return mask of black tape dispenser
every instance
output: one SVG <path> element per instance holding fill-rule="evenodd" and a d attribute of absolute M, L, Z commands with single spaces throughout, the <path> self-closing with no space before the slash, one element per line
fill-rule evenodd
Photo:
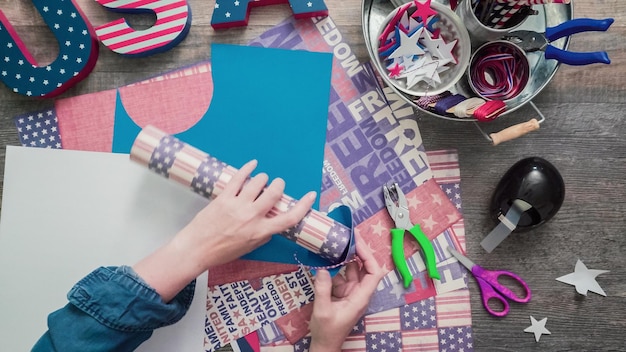
<path fill-rule="evenodd" d="M 530 157 L 521 160 L 514 164 L 503 176 L 494 190 L 490 205 L 490 215 L 498 224 L 494 230 L 480 243 L 487 252 L 493 251 L 511 232 L 527 231 L 542 225 L 556 214 L 564 201 L 565 191 L 564 181 L 558 170 L 550 162 L 538 157 Z"/>

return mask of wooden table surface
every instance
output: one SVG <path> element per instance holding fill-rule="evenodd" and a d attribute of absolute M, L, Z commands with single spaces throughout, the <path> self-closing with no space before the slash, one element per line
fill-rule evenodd
<path fill-rule="evenodd" d="M 471 124 L 452 122 L 418 113 L 419 126 L 427 150 L 455 148 L 459 152 L 468 255 L 487 268 L 506 268 L 523 276 L 533 290 L 533 299 L 528 305 L 513 305 L 510 314 L 502 319 L 493 318 L 483 310 L 475 281 L 470 282 L 475 350 L 480 351 L 605 351 L 626 350 L 626 280 L 624 252 L 626 248 L 626 185 L 626 144 L 623 137 L 626 133 L 626 95 L 624 90 L 626 69 L 626 0 L 572 0 L 576 17 L 615 18 L 615 22 L 607 33 L 584 33 L 572 37 L 570 51 L 606 50 L 612 61 L 611 65 L 598 64 L 585 67 L 561 66 L 552 82 L 533 100 L 546 117 L 541 129 L 517 140 L 493 148 Z M 190 33 L 184 41 L 169 52 L 141 59 L 124 58 L 101 46 L 98 62 L 91 75 L 61 96 L 67 97 L 114 88 L 163 72 L 210 58 L 210 43 L 244 44 L 292 13 L 286 4 L 252 9 L 249 26 L 215 32 L 210 25 L 214 1 L 189 0 L 193 16 Z M 565 181 L 566 193 L 564 204 L 555 218 L 539 229 L 510 237 L 490 255 L 478 243 L 494 226 L 488 215 L 488 203 L 494 187 L 505 171 L 517 161 L 528 156 L 544 157 L 559 169 Z M 0 6 L 39 62 L 50 62 L 56 57 L 54 40 L 30 1 L 0 0 Z M 38 100 L 17 95 L 2 85 L 0 89 L 0 144 L 5 145 L 20 145 L 12 117 L 52 105 L 52 99 Z M 326 0 L 331 15 L 347 41 L 362 61 L 368 59 L 361 28 L 360 0 Z M 597 278 L 608 297 L 590 293 L 586 297 L 577 294 L 572 286 L 557 282 L 555 278 L 572 272 L 577 259 L 581 259 L 589 268 L 611 270 Z M 93 25 L 100 25 L 120 17 L 89 0 L 77 0 Z M 489 125 L 493 131 L 534 117 L 534 110 L 526 107 Z M 532 335 L 522 332 L 530 324 L 529 315 L 539 319 L 548 317 L 547 328 L 552 332 L 536 343 Z M 129 21 L 139 29 L 151 25 L 151 16 L 132 16 Z M 0 177 L 4 172 L 4 147 L 0 151 Z"/>

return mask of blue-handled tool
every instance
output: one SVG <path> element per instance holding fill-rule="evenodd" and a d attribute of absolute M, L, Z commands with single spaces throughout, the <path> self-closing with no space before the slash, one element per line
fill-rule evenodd
<path fill-rule="evenodd" d="M 518 45 L 525 51 L 530 52 L 541 50 L 545 52 L 545 59 L 554 59 L 562 63 L 569 65 L 586 65 L 596 63 L 610 64 L 610 60 L 606 51 L 592 52 L 572 52 L 556 48 L 549 43 L 553 41 L 573 34 L 591 31 L 606 31 L 615 20 L 611 18 L 600 20 L 585 18 L 580 18 L 567 21 L 553 27 L 546 28 L 545 33 L 541 33 L 532 31 L 514 31 L 503 38 Z"/>

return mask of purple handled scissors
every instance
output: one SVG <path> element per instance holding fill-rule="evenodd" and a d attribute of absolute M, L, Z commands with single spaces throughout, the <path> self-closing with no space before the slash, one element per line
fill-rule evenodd
<path fill-rule="evenodd" d="M 448 247 L 448 251 L 462 264 L 469 270 L 478 282 L 481 293 L 483 304 L 488 313 L 498 317 L 502 317 L 508 314 L 509 310 L 509 305 L 507 298 L 513 301 L 521 303 L 526 303 L 530 301 L 531 297 L 531 291 L 527 284 L 520 277 L 513 273 L 508 271 L 494 271 L 486 270 L 452 248 Z M 518 282 L 524 289 L 527 294 L 523 297 L 519 297 L 511 290 L 507 287 L 501 284 L 497 279 L 502 276 L 506 276 L 511 278 Z M 502 303 L 503 307 L 503 311 L 494 311 L 488 304 L 488 300 L 495 299 Z"/>

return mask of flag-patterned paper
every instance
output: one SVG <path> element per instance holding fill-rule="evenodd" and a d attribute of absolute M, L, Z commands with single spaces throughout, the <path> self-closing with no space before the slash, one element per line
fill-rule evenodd
<path fill-rule="evenodd" d="M 39 111 L 17 116 L 14 119 L 22 146 L 47 148 L 62 149 L 61 136 L 58 127 L 58 120 L 54 108 Z"/>

